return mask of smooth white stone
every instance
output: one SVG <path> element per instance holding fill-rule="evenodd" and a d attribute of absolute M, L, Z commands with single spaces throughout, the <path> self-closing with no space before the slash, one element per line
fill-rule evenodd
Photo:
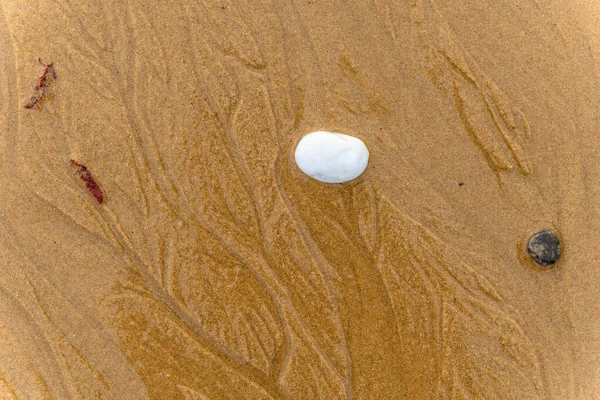
<path fill-rule="evenodd" d="M 305 135 L 298 144 L 295 153 L 295 160 L 299 168 L 307 175 L 319 181 L 327 183 L 343 183 L 354 179 L 361 175 L 367 167 L 369 156 L 368 150 L 362 140 L 345 134 L 323 131 L 317 131 Z"/>

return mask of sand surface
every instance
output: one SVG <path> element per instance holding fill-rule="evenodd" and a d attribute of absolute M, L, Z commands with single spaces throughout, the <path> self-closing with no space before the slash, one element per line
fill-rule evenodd
<path fill-rule="evenodd" d="M 1 0 L 0 11 L 0 399 L 600 399 L 600 83 L 600 6 L 597 1 L 447 0 L 267 1 Z M 349 184 L 329 185 L 310 180 L 293 163 L 294 146 L 303 135 L 316 129 L 343 132 L 364 140 L 372 156 L 365 174 Z M 523 247 L 529 235 L 542 229 L 553 229 L 561 240 L 562 256 L 552 269 L 537 269 Z"/>

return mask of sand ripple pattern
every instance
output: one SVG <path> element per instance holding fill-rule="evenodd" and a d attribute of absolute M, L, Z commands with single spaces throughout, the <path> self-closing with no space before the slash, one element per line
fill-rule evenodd
<path fill-rule="evenodd" d="M 532 325 L 526 322 L 510 290 L 489 276 L 512 262 L 489 250 L 494 240 L 477 242 L 480 229 L 461 220 L 462 201 L 441 189 L 436 172 L 416 164 L 409 154 L 432 155 L 426 146 L 424 123 L 445 117 L 459 135 L 448 140 L 464 145 L 465 162 L 491 183 L 488 202 L 513 213 L 538 213 L 540 220 L 551 213 L 534 199 L 540 188 L 526 179 L 537 170 L 530 143 L 533 135 L 525 113 L 464 47 L 433 1 L 389 2 L 378 0 L 336 5 L 291 1 L 209 1 L 165 2 L 52 0 L 21 11 L 23 2 L 2 1 L 0 28 L 1 185 L 0 230 L 0 398 L 206 399 L 549 398 L 548 380 Z M 340 128 L 366 141 L 374 161 L 356 183 L 330 186 L 306 179 L 292 164 L 290 149 L 309 130 Z M 53 95 L 40 112 L 23 109 L 38 71 L 37 57 L 54 62 L 57 74 Z M 102 187 L 105 203 L 98 205 L 68 171 L 71 158 L 86 164 Z M 429 110 L 440 106 L 439 116 L 419 115 L 415 110 Z M 324 20 L 345 28 L 328 32 Z M 367 67 L 370 58 L 386 61 Z M 564 353 L 566 376 L 570 354 Z"/>

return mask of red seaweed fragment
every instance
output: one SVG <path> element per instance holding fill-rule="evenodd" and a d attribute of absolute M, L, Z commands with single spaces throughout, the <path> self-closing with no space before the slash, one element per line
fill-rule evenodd
<path fill-rule="evenodd" d="M 54 68 L 53 63 L 45 64 L 41 61 L 41 58 L 38 58 L 38 62 L 44 66 L 44 69 L 41 75 L 40 75 L 38 83 L 34 90 L 35 90 L 35 94 L 31 97 L 29 101 L 24 107 L 27 109 L 35 109 L 41 111 L 41 105 L 44 100 L 52 95 L 50 88 L 50 84 L 56 79 L 56 73 Z"/>
<path fill-rule="evenodd" d="M 99 204 L 103 204 L 103 195 L 102 191 L 100 187 L 86 166 L 72 159 L 70 161 L 71 166 L 76 168 L 75 172 L 80 179 L 84 184 L 89 193 L 94 197 Z"/>

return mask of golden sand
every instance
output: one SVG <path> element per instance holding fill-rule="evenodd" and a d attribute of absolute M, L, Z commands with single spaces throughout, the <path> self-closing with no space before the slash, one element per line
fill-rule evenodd
<path fill-rule="evenodd" d="M 447 0 L 373 1 L 143 1 L 3 0 L 0 9 L 0 399 L 600 399 L 600 83 L 600 7 L 596 1 L 453 1 Z M 302 135 L 315 130 L 341 131 L 362 139 L 370 150 L 368 170 L 353 182 L 333 186 L 309 179 L 294 164 L 293 149 Z M 552 268 L 538 269 L 524 249 L 530 234 L 550 228 L 560 236 L 562 257 Z"/>

